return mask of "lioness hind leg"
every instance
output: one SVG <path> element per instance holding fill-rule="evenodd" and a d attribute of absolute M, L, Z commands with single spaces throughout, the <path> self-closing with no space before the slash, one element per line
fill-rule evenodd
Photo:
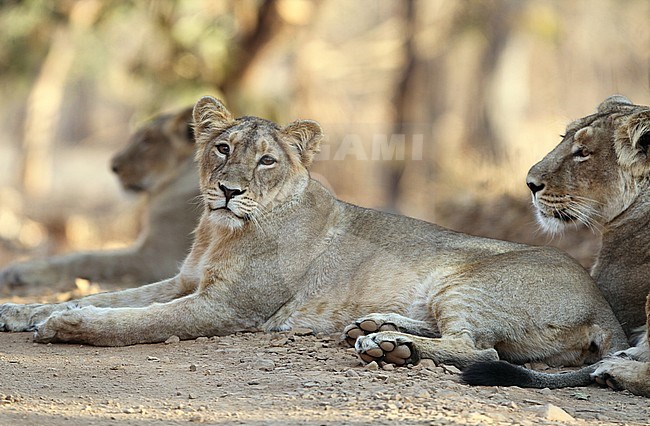
<path fill-rule="evenodd" d="M 343 332 L 343 339 L 353 348 L 358 337 L 381 331 L 399 331 L 399 332 L 413 335 L 431 337 L 440 337 L 439 331 L 426 322 L 412 319 L 396 313 L 373 313 L 358 319 L 354 322 L 346 327 Z"/>
<path fill-rule="evenodd" d="M 619 351 L 612 354 L 613 357 L 620 358 L 637 361 L 646 362 L 650 362 L 650 346 L 647 340 L 645 340 L 645 335 L 643 340 L 639 342 L 637 346 L 633 346 L 625 350 Z"/>
<path fill-rule="evenodd" d="M 381 361 L 397 365 L 414 364 L 424 358 L 431 359 L 437 364 L 446 363 L 462 368 L 479 361 L 491 361 L 499 359 L 495 349 L 478 349 L 469 338 L 464 336 L 452 337 L 430 338 L 389 331 L 360 336 L 356 341 L 355 348 L 361 359 L 366 362 Z"/>
<path fill-rule="evenodd" d="M 609 358 L 600 362 L 597 368 L 592 374 L 592 378 L 598 383 L 609 387 L 614 390 L 621 390 L 625 389 L 637 395 L 650 397 L 650 363 L 631 360 L 620 358 Z"/>
<path fill-rule="evenodd" d="M 613 356 L 600 361 L 597 368 L 591 375 L 594 380 L 601 385 L 605 385 L 615 390 L 620 390 L 625 389 L 637 395 L 650 397 L 650 295 L 648 295 L 646 306 L 647 324 L 636 346 L 623 351 L 616 352 Z"/>

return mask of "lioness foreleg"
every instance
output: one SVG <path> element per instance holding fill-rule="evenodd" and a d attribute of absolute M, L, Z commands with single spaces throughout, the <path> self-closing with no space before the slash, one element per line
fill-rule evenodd
<path fill-rule="evenodd" d="M 41 324 L 37 326 L 34 338 L 36 342 L 46 343 L 51 342 L 67 342 L 82 343 L 99 346 L 123 346 L 136 344 L 161 342 L 173 335 L 186 339 L 233 332 L 234 315 L 221 305 L 215 303 L 204 293 L 196 293 L 165 303 L 156 303 L 146 307 L 132 308 L 99 308 L 91 306 L 63 311 L 55 312 Z"/>
<path fill-rule="evenodd" d="M 119 291 L 102 293 L 67 302 L 52 304 L 21 304 L 7 303 L 0 305 L 0 331 L 12 331 L 16 332 L 33 330 L 35 326 L 43 321 L 55 312 L 60 312 L 88 306 L 103 307 L 144 307 L 156 302 L 161 303 L 167 302 L 195 291 L 195 284 L 183 280 L 177 277 L 157 283 L 151 284 L 136 288 Z"/>
<path fill-rule="evenodd" d="M 388 331 L 376 333 L 365 336 L 361 336 L 356 340 L 355 348 L 364 362 L 382 361 L 397 365 L 414 364 L 425 358 L 431 359 L 437 364 L 451 364 L 461 368 L 479 361 L 490 361 L 499 359 L 496 349 L 478 349 L 470 338 L 466 336 L 444 336 L 440 338 L 429 338 Z"/>

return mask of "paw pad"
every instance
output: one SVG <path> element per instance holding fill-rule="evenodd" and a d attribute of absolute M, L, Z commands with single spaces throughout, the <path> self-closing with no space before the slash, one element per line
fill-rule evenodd
<path fill-rule="evenodd" d="M 347 326 L 344 330 L 344 340 L 348 343 L 350 347 L 354 347 L 358 338 L 372 333 L 386 331 L 398 331 L 397 326 L 391 323 L 380 322 L 373 319 L 363 319 Z"/>
<path fill-rule="evenodd" d="M 413 361 L 413 351 L 411 347 L 412 342 L 406 338 L 397 339 L 392 336 L 381 333 L 363 336 L 358 339 L 355 345 L 358 355 L 364 362 L 369 363 L 373 361 L 389 363 L 394 365 L 401 366 Z"/>

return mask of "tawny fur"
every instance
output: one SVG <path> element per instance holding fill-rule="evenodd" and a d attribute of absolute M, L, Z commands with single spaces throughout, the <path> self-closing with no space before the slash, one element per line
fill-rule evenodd
<path fill-rule="evenodd" d="M 127 146 L 113 157 L 111 166 L 126 190 L 145 193 L 145 207 L 142 230 L 135 244 L 123 249 L 72 253 L 64 255 L 14 264 L 0 271 L 0 285 L 15 289 L 21 286 L 35 286 L 59 284 L 73 285 L 75 278 L 84 278 L 96 282 L 129 285 L 141 285 L 174 276 L 193 243 L 191 233 L 198 221 L 201 211 L 195 202 L 199 195 L 197 166 L 193 163 L 194 145 L 191 124 L 191 108 L 174 113 L 157 116 L 137 130 L 132 136 Z"/>
<path fill-rule="evenodd" d="M 640 325 L 650 329 L 650 280 L 647 275 L 650 264 L 650 159 L 650 107 L 633 104 L 624 97 L 614 96 L 605 100 L 598 108 L 596 113 L 575 121 L 567 127 L 565 136 L 558 146 L 530 170 L 527 181 L 533 192 L 533 200 L 542 226 L 550 230 L 556 230 L 572 223 L 583 223 L 602 233 L 602 245 L 591 273 L 629 337 Z M 634 343 L 635 347 L 613 354 L 596 366 L 593 378 L 616 389 L 624 388 L 640 395 L 650 396 L 650 351 L 647 332 L 643 332 L 643 338 Z M 570 375 L 553 376 L 529 373 L 541 377 L 539 383 L 545 386 L 554 386 L 553 381 L 566 381 Z"/>
<path fill-rule="evenodd" d="M 415 361 L 423 357 L 462 366 L 477 360 L 501 358 L 518 362 L 541 361 L 553 364 L 575 365 L 596 360 L 610 350 L 627 348 L 624 333 L 590 276 L 573 260 L 557 250 L 469 236 L 414 219 L 350 205 L 334 198 L 323 186 L 311 179 L 307 169 L 319 148 L 322 133 L 318 123 L 302 119 L 283 127 L 255 116 L 234 119 L 221 102 L 206 96 L 193 109 L 204 212 L 196 229 L 193 248 L 176 277 L 136 289 L 90 296 L 70 303 L 54 305 L 0 305 L 0 321 L 6 330 L 36 329 L 36 342 L 79 342 L 96 345 L 125 345 L 164 341 L 173 334 L 183 339 L 232 333 L 243 330 L 282 330 L 297 326 L 332 333 L 353 322 L 367 328 L 368 321 L 378 322 L 372 330 L 398 330 L 370 334 L 359 339 L 361 356 L 379 352 L 372 345 L 391 346 L 390 340 L 402 345 L 397 352 Z"/>
<path fill-rule="evenodd" d="M 646 146 L 638 146 L 642 136 L 650 137 L 650 108 L 633 104 L 619 96 L 607 99 L 598 108 L 596 113 L 575 121 L 568 126 L 562 142 L 541 161 L 530 169 L 527 180 L 530 185 L 544 188 L 533 194 L 533 202 L 542 225 L 548 229 L 560 229 L 568 224 L 583 223 L 602 233 L 602 245 L 591 273 L 627 334 L 645 323 L 645 299 L 650 290 L 650 282 L 647 278 L 647 267 L 650 263 L 650 228 L 646 226 L 650 219 L 650 163 Z"/>

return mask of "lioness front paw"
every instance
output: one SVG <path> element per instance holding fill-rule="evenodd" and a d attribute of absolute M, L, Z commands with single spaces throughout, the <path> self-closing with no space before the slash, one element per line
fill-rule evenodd
<path fill-rule="evenodd" d="M 396 332 L 381 332 L 359 337 L 356 341 L 355 348 L 361 359 L 368 363 L 373 361 L 390 363 L 399 366 L 405 365 L 410 363 L 414 364 L 418 362 L 419 358 L 415 349 L 413 340 L 407 335 Z"/>
<path fill-rule="evenodd" d="M 27 286 L 39 286 L 57 283 L 60 279 L 59 271 L 52 265 L 45 261 L 30 261 L 32 262 L 19 263 L 9 266 L 0 272 L 0 285 L 12 290 Z"/>
<path fill-rule="evenodd" d="M 21 304 L 7 303 L 0 305 L 0 331 L 9 331 L 13 332 L 32 331 L 36 325 L 46 319 L 54 310 L 53 305 L 41 304 Z"/>
<path fill-rule="evenodd" d="M 51 315 L 44 321 L 37 325 L 34 335 L 34 341 L 40 343 L 47 343 L 59 341 L 82 342 L 84 334 L 82 327 L 84 320 L 84 311 L 88 311 L 91 307 L 86 307 L 56 312 Z"/>

